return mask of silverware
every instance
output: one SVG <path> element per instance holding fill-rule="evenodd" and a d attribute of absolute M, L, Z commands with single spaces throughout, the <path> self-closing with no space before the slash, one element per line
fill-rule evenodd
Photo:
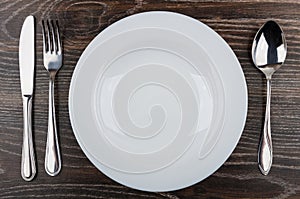
<path fill-rule="evenodd" d="M 276 22 L 272 21 L 268 21 L 263 25 L 257 33 L 254 39 L 252 47 L 252 58 L 255 66 L 265 74 L 267 81 L 267 101 L 266 106 L 264 126 L 262 134 L 260 140 L 258 152 L 258 162 L 259 168 L 262 174 L 266 175 L 269 173 L 272 163 L 273 155 L 272 149 L 271 130 L 270 113 L 271 91 L 271 80 L 273 73 L 279 69 L 282 65 L 285 60 L 287 52 L 287 46 L 284 34 L 281 28 Z"/>
<path fill-rule="evenodd" d="M 26 181 L 31 181 L 35 177 L 36 173 L 35 155 L 34 152 L 32 136 L 32 118 L 31 120 L 32 112 L 32 104 L 34 81 L 35 59 L 35 20 L 33 16 L 28 16 L 25 20 L 23 24 L 20 36 L 19 47 L 19 59 L 20 77 L 23 106 L 24 127 L 23 132 L 22 160 L 21 161 L 21 174 L 22 178 Z"/>
<path fill-rule="evenodd" d="M 61 158 L 58 140 L 56 122 L 55 114 L 54 95 L 54 82 L 56 74 L 62 65 L 62 46 L 60 38 L 60 35 L 58 27 L 58 23 L 56 20 L 55 22 L 47 20 L 46 22 L 42 21 L 43 43 L 43 55 L 44 65 L 46 69 L 49 73 L 49 104 L 48 125 L 47 142 L 46 146 L 45 165 L 45 169 L 47 173 L 51 176 L 56 176 L 60 172 L 61 168 Z"/>

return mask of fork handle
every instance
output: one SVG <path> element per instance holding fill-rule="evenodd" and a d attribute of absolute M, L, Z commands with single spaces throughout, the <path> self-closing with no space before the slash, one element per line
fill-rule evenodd
<path fill-rule="evenodd" d="M 22 178 L 26 181 L 30 181 L 35 177 L 36 173 L 35 155 L 34 152 L 32 136 L 32 126 L 31 128 L 32 122 L 31 116 L 32 112 L 32 96 L 22 96 L 23 100 L 23 114 L 24 120 L 23 141 L 22 151 L 21 170 L 21 174 Z"/>
<path fill-rule="evenodd" d="M 47 141 L 46 145 L 45 164 L 45 170 L 49 176 L 55 176 L 60 172 L 61 168 L 61 161 L 60 152 L 57 133 L 56 120 L 55 114 L 54 93 L 54 80 L 55 76 L 51 77 L 50 76 L 49 85 L 49 97 L 48 126 Z"/>

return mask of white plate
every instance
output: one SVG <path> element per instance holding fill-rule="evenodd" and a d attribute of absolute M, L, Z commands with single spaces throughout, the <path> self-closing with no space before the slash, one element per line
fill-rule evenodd
<path fill-rule="evenodd" d="M 74 133 L 79 144 L 86 155 L 97 168 L 109 177 L 122 184 L 137 189 L 149 191 L 168 191 L 183 188 L 199 182 L 209 176 L 222 165 L 233 151 L 242 133 L 247 113 L 247 89 L 243 73 L 237 59 L 231 49 L 221 37 L 211 29 L 197 20 L 180 14 L 168 12 L 148 12 L 128 17 L 117 22 L 107 28 L 94 39 L 82 54 L 75 69 L 70 86 L 69 104 L 70 118 Z"/>

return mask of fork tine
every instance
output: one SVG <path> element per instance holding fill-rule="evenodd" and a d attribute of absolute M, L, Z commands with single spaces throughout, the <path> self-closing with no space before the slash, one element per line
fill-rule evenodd
<path fill-rule="evenodd" d="M 52 40 L 52 44 L 53 52 L 56 53 L 57 53 L 56 36 L 57 38 L 56 32 L 55 34 L 55 29 L 53 21 L 51 19 L 50 23 L 51 29 Z"/>
<path fill-rule="evenodd" d="M 48 46 L 48 51 L 53 51 L 53 46 L 51 41 L 50 32 L 50 24 L 48 19 L 46 23 L 47 27 L 46 30 L 47 34 Z"/>
<path fill-rule="evenodd" d="M 59 28 L 58 22 L 56 19 L 55 23 L 56 21 L 55 25 L 56 23 L 56 30 L 57 40 L 58 54 L 61 54 L 62 50 L 61 46 L 61 42 Z"/>
<path fill-rule="evenodd" d="M 43 53 L 45 54 L 47 50 L 47 45 L 45 31 L 46 33 L 45 27 L 45 23 L 43 19 L 42 21 L 42 29 L 43 43 Z"/>

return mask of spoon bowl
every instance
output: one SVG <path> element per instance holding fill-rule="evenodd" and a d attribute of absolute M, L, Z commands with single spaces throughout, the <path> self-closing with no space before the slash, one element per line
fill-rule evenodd
<path fill-rule="evenodd" d="M 268 21 L 260 28 L 255 37 L 253 42 L 252 49 L 252 58 L 255 66 L 265 74 L 267 78 L 272 76 L 272 74 L 280 68 L 285 60 L 287 52 L 287 45 L 284 34 L 282 30 L 278 24 L 274 21 Z"/>
<path fill-rule="evenodd" d="M 272 149 L 271 130 L 270 113 L 271 91 L 271 80 L 272 76 L 282 65 L 285 60 L 287 52 L 287 45 L 283 31 L 277 23 L 273 21 L 267 21 L 259 30 L 256 35 L 253 42 L 252 49 L 252 58 L 255 66 L 265 74 L 267 81 L 267 99 L 265 116 L 264 127 L 260 140 L 258 152 L 258 162 L 259 168 L 262 174 L 267 175 L 269 172 L 272 164 L 273 154 Z"/>

